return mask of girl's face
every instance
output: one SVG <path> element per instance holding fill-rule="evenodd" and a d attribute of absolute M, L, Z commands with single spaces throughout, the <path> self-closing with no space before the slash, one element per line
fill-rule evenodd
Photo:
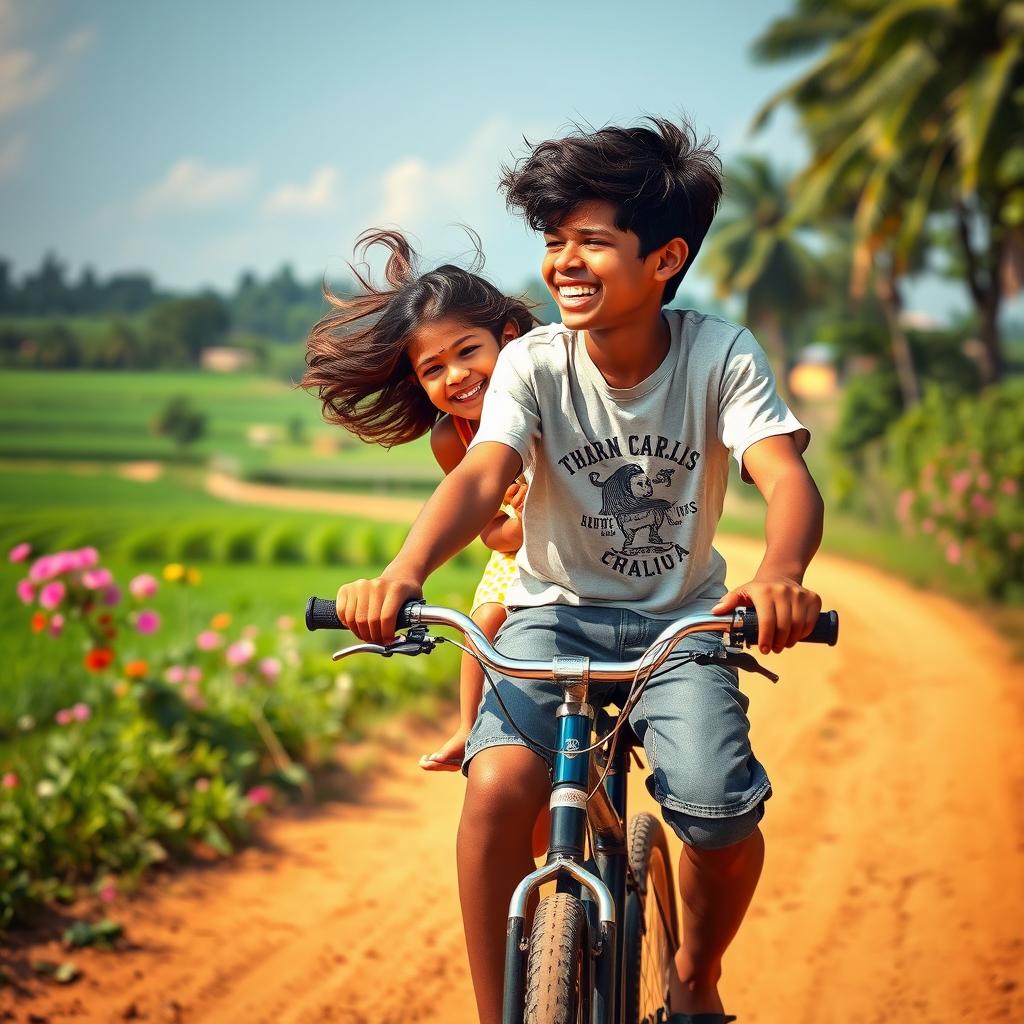
<path fill-rule="evenodd" d="M 480 419 L 484 396 L 500 349 L 499 342 L 487 328 L 468 325 L 454 318 L 444 318 L 421 326 L 410 339 L 407 351 L 416 378 L 432 403 L 441 411 L 475 421 Z M 502 344 L 516 334 L 514 324 L 507 324 L 502 335 Z"/>

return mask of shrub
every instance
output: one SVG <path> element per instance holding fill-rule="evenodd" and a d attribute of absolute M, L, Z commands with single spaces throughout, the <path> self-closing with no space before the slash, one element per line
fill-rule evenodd
<path fill-rule="evenodd" d="M 1024 591 L 1024 505 L 1019 494 L 1024 473 L 1024 379 L 1011 379 L 976 396 L 955 398 L 937 389 L 930 389 L 921 404 L 896 422 L 887 438 L 887 461 L 899 489 L 896 512 L 906 531 L 918 531 L 933 538 L 948 563 L 964 566 L 979 576 L 990 596 L 1022 600 Z"/>

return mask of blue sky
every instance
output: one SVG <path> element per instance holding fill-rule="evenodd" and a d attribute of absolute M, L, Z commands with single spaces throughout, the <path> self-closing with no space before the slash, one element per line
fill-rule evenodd
<path fill-rule="evenodd" d="M 463 252 L 465 240 L 452 223 L 467 222 L 482 233 L 491 277 L 513 287 L 533 270 L 540 245 L 507 214 L 494 188 L 499 164 L 532 139 L 559 133 L 574 119 L 599 124 L 631 120 L 643 113 L 689 113 L 699 127 L 720 137 L 724 158 L 752 147 L 745 130 L 758 103 L 794 69 L 754 67 L 748 56 L 750 41 L 788 4 L 780 1 L 543 3 L 297 2 L 58 3 L 0 1 L 0 202 L 4 226 L 0 249 L 22 272 L 52 248 L 76 270 L 87 262 L 102 272 L 144 266 L 168 286 L 230 285 L 245 266 L 264 274 L 287 260 L 304 276 L 340 273 L 361 228 L 391 222 L 416 233 L 429 260 Z M 788 118 L 780 118 L 755 145 L 796 166 L 802 149 Z"/>
<path fill-rule="evenodd" d="M 751 41 L 790 6 L 788 0 L 642 0 L 578 4 L 522 3 L 297 0 L 291 3 L 179 0 L 175 3 L 0 0 L 0 249 L 21 273 L 52 249 L 76 272 L 86 263 L 101 271 L 148 268 L 165 287 L 231 286 L 245 267 L 264 275 L 288 260 L 302 277 L 340 276 L 360 229 L 394 223 L 413 233 L 429 263 L 465 252 L 465 238 L 453 224 L 467 222 L 482 235 L 489 277 L 514 289 L 533 273 L 541 253 L 538 241 L 507 213 L 494 187 L 500 162 L 523 152 L 523 134 L 534 140 L 562 132 L 573 120 L 598 125 L 632 120 L 643 113 L 690 114 L 698 128 L 720 138 L 723 162 L 754 149 L 795 170 L 806 153 L 790 115 L 783 113 L 753 139 L 747 129 L 762 100 L 794 77 L 800 65 L 756 66 L 749 56 Z M 707 293 L 698 278 L 689 291 Z"/>

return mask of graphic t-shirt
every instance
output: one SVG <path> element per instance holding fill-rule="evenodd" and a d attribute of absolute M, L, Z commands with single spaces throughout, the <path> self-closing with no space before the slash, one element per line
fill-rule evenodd
<path fill-rule="evenodd" d="M 558 324 L 539 327 L 502 349 L 488 386 L 481 421 L 472 444 L 500 442 L 518 451 L 529 486 L 523 512 L 524 542 L 516 558 L 517 574 L 505 600 L 510 607 L 556 604 L 621 606 L 655 617 L 671 618 L 688 611 L 708 610 L 725 591 L 725 561 L 712 546 L 726 491 L 730 451 L 741 467 L 745 449 L 767 436 L 794 433 L 801 452 L 810 436 L 776 392 L 774 377 L 764 353 L 748 330 L 712 315 L 665 309 L 671 337 L 669 352 L 655 372 L 630 389 L 611 388 L 591 359 L 582 336 Z"/>

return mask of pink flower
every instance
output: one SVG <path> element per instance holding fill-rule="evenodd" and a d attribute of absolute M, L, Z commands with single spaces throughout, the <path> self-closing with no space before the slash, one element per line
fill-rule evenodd
<path fill-rule="evenodd" d="M 55 575 L 55 571 L 54 560 L 52 556 L 42 556 L 33 563 L 29 570 L 29 578 L 34 582 L 41 582 Z"/>
<path fill-rule="evenodd" d="M 86 547 L 74 552 L 78 560 L 78 567 L 84 569 L 88 569 L 98 564 L 99 560 L 99 556 L 97 550 L 93 547 Z"/>
<path fill-rule="evenodd" d="M 988 489 L 991 485 L 991 477 L 989 473 L 982 471 L 977 478 L 977 486 L 982 489 Z"/>
<path fill-rule="evenodd" d="M 952 542 L 947 545 L 945 553 L 946 560 L 949 564 L 956 565 L 960 563 L 962 555 L 962 551 L 960 546 L 957 542 Z"/>
<path fill-rule="evenodd" d="M 1000 482 L 999 487 L 1000 492 L 1006 495 L 1013 495 L 1017 493 L 1018 489 L 1018 483 L 1013 479 L 1006 479 Z"/>
<path fill-rule="evenodd" d="M 111 903 L 115 901 L 117 896 L 117 890 L 116 881 L 112 878 L 106 877 L 98 888 L 98 895 L 101 901 L 105 903 Z"/>
<path fill-rule="evenodd" d="M 51 556 L 51 574 L 58 575 L 75 571 L 82 568 L 77 552 L 71 551 L 59 552 Z"/>
<path fill-rule="evenodd" d="M 41 588 L 39 596 L 39 603 L 41 607 L 51 610 L 58 607 L 64 598 L 66 593 L 66 588 L 63 582 L 57 581 L 52 581 L 47 583 Z"/>
<path fill-rule="evenodd" d="M 153 610 L 147 609 L 139 612 L 135 620 L 135 627 L 138 632 L 142 634 L 151 634 L 159 629 L 161 620 L 159 614 Z"/>
<path fill-rule="evenodd" d="M 280 660 L 274 657 L 267 657 L 260 660 L 259 665 L 259 671 L 268 681 L 272 681 L 276 679 L 280 673 L 282 667 Z"/>
<path fill-rule="evenodd" d="M 121 592 L 119 588 L 116 584 L 112 584 L 104 588 L 100 598 L 105 606 L 112 606 L 118 604 L 121 598 Z"/>
<path fill-rule="evenodd" d="M 258 626 L 254 624 L 249 624 L 242 628 L 242 636 L 248 639 L 252 639 L 258 636 L 260 630 Z"/>
<path fill-rule="evenodd" d="M 935 531 L 936 525 L 934 520 L 930 518 L 925 518 L 921 524 L 921 528 L 924 533 L 929 534 L 933 533 Z"/>
<path fill-rule="evenodd" d="M 223 639 L 221 634 L 213 630 L 204 630 L 196 637 L 196 644 L 199 649 L 205 651 L 209 651 L 217 649 L 222 645 Z"/>
<path fill-rule="evenodd" d="M 962 494 L 970 484 L 972 476 L 969 470 L 963 470 L 953 475 L 950 481 L 950 486 L 952 491 L 956 494 Z"/>
<path fill-rule="evenodd" d="M 983 495 L 977 492 L 972 495 L 970 503 L 973 510 L 977 512 L 981 517 L 986 518 L 991 516 L 996 509 L 990 499 Z"/>
<path fill-rule="evenodd" d="M 209 791 L 210 781 L 207 777 L 201 777 L 196 779 L 195 784 L 195 789 L 199 792 L 205 792 Z"/>
<path fill-rule="evenodd" d="M 897 501 L 896 511 L 897 519 L 904 524 L 908 523 L 910 518 L 910 514 L 914 499 L 914 492 L 909 489 L 905 489 L 900 494 Z"/>
<path fill-rule="evenodd" d="M 164 677 L 169 684 L 176 685 L 182 683 L 185 679 L 185 668 L 180 665 L 172 665 L 165 670 Z"/>
<path fill-rule="evenodd" d="M 244 687 L 248 681 L 248 677 L 246 671 L 236 671 L 233 675 L 233 681 L 237 687 Z"/>
<path fill-rule="evenodd" d="M 250 639 L 244 639 L 231 644 L 228 648 L 226 654 L 227 663 L 231 666 L 236 667 L 244 664 L 250 660 L 255 653 L 255 648 Z"/>
<path fill-rule="evenodd" d="M 292 616 L 282 615 L 277 618 L 276 623 L 278 629 L 283 632 L 290 632 L 294 630 L 295 624 L 295 620 Z"/>
<path fill-rule="evenodd" d="M 1010 533 L 1007 539 L 1009 548 L 1012 550 L 1018 550 L 1021 546 L 1024 536 L 1019 532 Z"/>
<path fill-rule="evenodd" d="M 264 805 L 270 802 L 273 794 L 271 789 L 266 786 L 255 786 L 250 789 L 246 795 L 248 802 L 256 806 Z"/>
<path fill-rule="evenodd" d="M 27 578 L 18 581 L 16 585 L 16 592 L 19 599 L 23 604 L 28 605 L 34 601 L 35 595 L 35 589 L 33 581 Z"/>
<path fill-rule="evenodd" d="M 972 466 L 980 466 L 982 459 L 981 454 L 978 450 L 974 450 L 969 453 L 968 458 L 969 461 Z"/>
<path fill-rule="evenodd" d="M 202 710 L 207 707 L 207 702 L 203 697 L 195 683 L 188 683 L 182 690 L 183 696 L 193 709 L 198 710 Z"/>
<path fill-rule="evenodd" d="M 113 576 L 109 569 L 103 568 L 97 568 L 83 572 L 82 577 L 82 583 L 87 589 L 94 590 L 98 590 L 106 587 L 113 583 Z"/>
<path fill-rule="evenodd" d="M 10 562 L 15 563 L 25 561 L 31 552 L 31 546 L 27 543 L 22 542 L 10 549 L 8 557 Z"/>
<path fill-rule="evenodd" d="M 74 720 L 72 710 L 68 708 L 58 710 L 55 716 L 55 720 L 58 725 L 68 725 Z"/>
<path fill-rule="evenodd" d="M 73 718 L 79 721 L 85 721 L 89 719 L 92 713 L 90 708 L 87 704 L 80 702 L 74 705 L 70 710 Z"/>
<path fill-rule="evenodd" d="M 63 615 L 59 613 L 55 613 L 50 619 L 49 625 L 49 629 L 52 635 L 57 636 L 61 635 L 65 620 Z"/>
<path fill-rule="evenodd" d="M 12 772 L 5 772 L 0 779 L 0 786 L 5 789 L 10 790 L 15 788 L 19 782 L 18 776 Z"/>
<path fill-rule="evenodd" d="M 188 683 L 194 685 L 198 684 L 202 680 L 203 676 L 202 670 L 196 666 L 191 666 L 186 669 L 185 674 L 185 678 Z"/>
<path fill-rule="evenodd" d="M 138 600 L 145 600 L 154 596 L 158 590 L 158 582 L 155 577 L 149 574 L 141 574 L 136 576 L 130 581 L 129 586 L 130 593 Z"/>

